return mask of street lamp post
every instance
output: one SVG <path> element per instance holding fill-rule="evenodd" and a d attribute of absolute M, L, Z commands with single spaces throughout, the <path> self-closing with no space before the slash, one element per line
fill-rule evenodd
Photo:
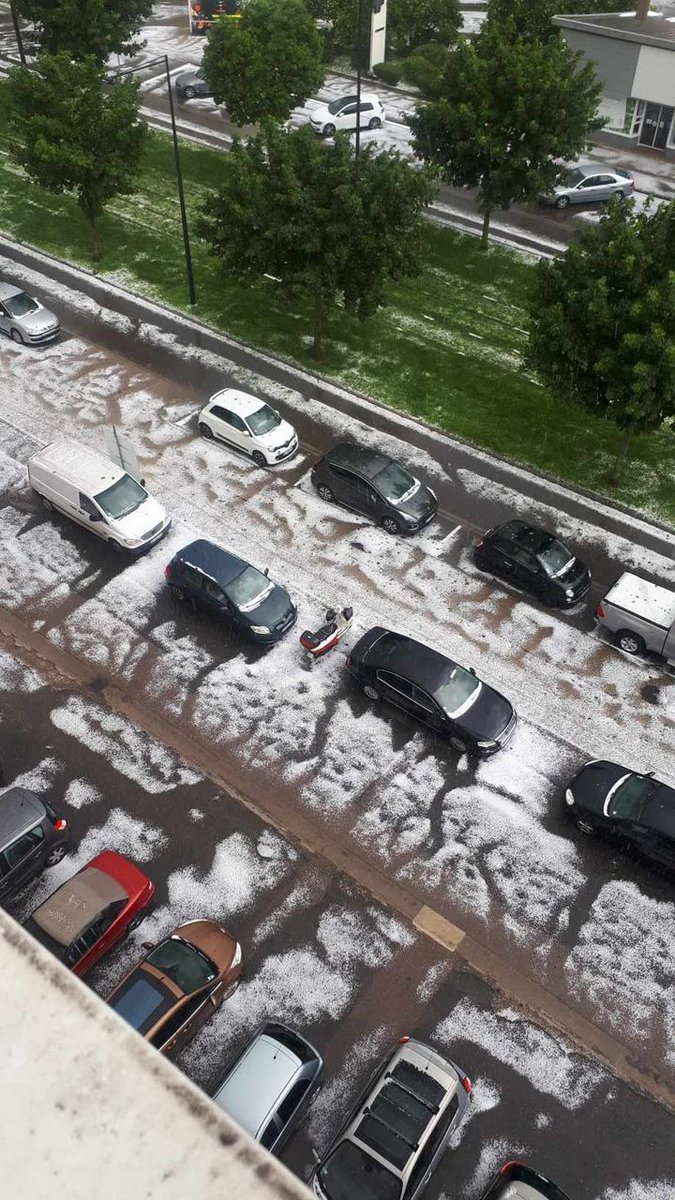
<path fill-rule="evenodd" d="M 357 50 L 357 65 L 356 88 L 357 101 L 356 124 L 355 157 L 357 163 L 360 155 L 360 132 L 361 110 L 361 81 L 362 59 L 362 38 L 363 16 L 363 0 L 358 0 Z"/>
<path fill-rule="evenodd" d="M 13 0 L 10 0 L 10 9 L 20 60 L 22 65 L 26 67 L 26 58 L 21 31 L 16 10 Z"/>

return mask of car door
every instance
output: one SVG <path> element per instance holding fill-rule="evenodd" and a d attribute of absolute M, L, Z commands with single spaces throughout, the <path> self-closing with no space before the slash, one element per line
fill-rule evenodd
<path fill-rule="evenodd" d="M 250 454 L 252 447 L 252 441 L 250 432 L 243 419 L 236 413 L 230 413 L 231 427 L 231 440 L 234 445 Z"/>
<path fill-rule="evenodd" d="M 105 526 L 107 524 L 100 511 L 91 499 L 83 493 L 79 493 L 79 515 L 76 513 L 73 514 L 77 519 L 93 532 L 101 536 L 105 536 Z"/>
<path fill-rule="evenodd" d="M 187 1043 L 199 1027 L 195 1022 L 197 1015 L 205 1003 L 205 993 L 201 992 L 194 996 L 185 998 L 176 1012 L 169 1016 L 161 1028 L 150 1040 L 155 1047 L 169 1053 L 175 1053 Z"/>
<path fill-rule="evenodd" d="M 511 555 L 513 564 L 512 577 L 514 583 L 519 587 L 528 592 L 538 592 L 543 582 L 539 573 L 537 559 L 527 548 L 516 544 L 511 548 Z"/>
<path fill-rule="evenodd" d="M 350 471 L 344 468 L 330 464 L 331 486 L 338 501 L 349 508 L 359 510 L 359 496 L 357 492 L 357 477 Z"/>
<path fill-rule="evenodd" d="M 208 412 L 209 423 L 216 438 L 228 443 L 231 442 L 233 432 L 231 424 L 231 413 L 221 405 L 216 404 L 211 407 Z"/>
<path fill-rule="evenodd" d="M 0 858 L 0 872 L 4 894 L 10 894 L 32 878 L 41 869 L 44 849 L 44 831 L 41 825 L 36 826 L 7 846 Z"/>
<path fill-rule="evenodd" d="M 378 670 L 375 675 L 378 682 L 378 690 L 382 696 L 417 720 L 429 724 L 433 715 L 428 706 L 423 702 L 424 694 L 408 680 L 393 672 L 382 670 Z"/>
<path fill-rule="evenodd" d="M 303 1102 L 310 1087 L 310 1080 L 302 1079 L 295 1082 L 279 1105 L 276 1114 L 280 1128 L 280 1137 L 275 1149 L 280 1150 L 298 1122 L 304 1110 Z"/>
<path fill-rule="evenodd" d="M 500 576 L 510 581 L 514 579 L 516 566 L 513 554 L 513 543 L 504 537 L 496 536 L 487 543 L 489 552 L 488 567 Z"/>
<path fill-rule="evenodd" d="M 580 202 L 593 202 L 604 198 L 600 175 L 593 175 L 584 179 L 577 190 L 577 195 Z"/>
<path fill-rule="evenodd" d="M 91 923 L 69 947 L 64 962 L 72 970 L 77 970 L 77 975 L 83 975 L 102 955 L 104 948 L 100 943 L 103 932 L 103 919 L 99 916 Z"/>
<path fill-rule="evenodd" d="M 352 130 L 356 128 L 357 115 L 357 104 L 354 102 L 345 106 L 335 120 L 338 129 L 345 130 Z"/>
<path fill-rule="evenodd" d="M 232 615 L 232 608 L 222 587 L 214 580 L 203 576 L 202 604 L 205 610 L 222 620 L 229 620 Z"/>
<path fill-rule="evenodd" d="M 656 862 L 675 867 L 675 843 L 664 837 L 656 830 L 643 826 L 636 822 L 631 822 L 628 827 L 627 832 L 631 842 L 646 856 Z"/>
<path fill-rule="evenodd" d="M 0 330 L 8 335 L 10 331 L 11 321 L 10 315 L 8 310 L 4 304 L 0 303 Z"/>
<path fill-rule="evenodd" d="M 201 609 L 204 605 L 203 574 L 187 563 L 181 563 L 178 576 L 178 586 L 183 590 L 191 597 Z"/>

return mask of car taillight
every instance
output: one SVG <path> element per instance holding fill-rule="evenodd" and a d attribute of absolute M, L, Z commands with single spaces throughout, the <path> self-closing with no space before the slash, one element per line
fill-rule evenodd
<path fill-rule="evenodd" d="M 596 617 L 601 618 L 605 618 L 605 610 L 601 601 L 597 606 L 595 612 Z"/>
<path fill-rule="evenodd" d="M 499 1175 L 504 1175 L 511 1171 L 514 1167 L 523 1167 L 525 1164 L 517 1160 L 510 1160 L 501 1167 L 499 1171 Z"/>
<path fill-rule="evenodd" d="M 483 547 L 484 543 L 484 539 L 482 539 L 476 543 L 475 549 L 479 549 Z"/>
<path fill-rule="evenodd" d="M 56 831 L 62 831 L 67 827 L 67 823 L 65 819 L 59 817 L 54 823 L 54 827 Z"/>
<path fill-rule="evenodd" d="M 399 1044 L 406 1044 L 410 1041 L 410 1037 L 406 1035 L 399 1038 Z"/>
<path fill-rule="evenodd" d="M 171 576 L 171 566 L 172 565 L 168 564 L 165 568 L 165 576 L 168 580 Z"/>
<path fill-rule="evenodd" d="M 471 1091 L 471 1082 L 468 1077 L 464 1076 L 462 1080 L 463 1086 L 468 1095 Z"/>

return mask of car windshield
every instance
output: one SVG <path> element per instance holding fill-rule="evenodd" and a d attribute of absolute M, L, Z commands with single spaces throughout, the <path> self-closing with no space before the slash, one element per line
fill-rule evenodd
<path fill-rule="evenodd" d="M 573 558 L 563 544 L 554 537 L 550 537 L 543 541 L 537 551 L 536 558 L 550 577 L 557 577 L 566 569 L 573 560 Z"/>
<path fill-rule="evenodd" d="M 617 787 L 610 797 L 606 806 L 606 816 L 635 821 L 639 820 L 647 799 L 654 785 L 654 780 L 638 775 L 631 775 Z"/>
<path fill-rule="evenodd" d="M 377 474 L 373 482 L 382 495 L 391 503 L 399 504 L 408 499 L 419 489 L 420 483 L 410 473 L 397 463 L 392 462 Z"/>
<path fill-rule="evenodd" d="M 225 588 L 228 597 L 240 611 L 247 612 L 258 606 L 267 595 L 272 591 L 274 584 L 259 570 L 249 565 L 234 579 Z"/>
<path fill-rule="evenodd" d="M 446 681 L 434 690 L 433 694 L 436 701 L 450 717 L 458 715 L 467 708 L 477 699 L 481 684 L 475 675 L 460 666 L 455 665 Z"/>
<path fill-rule="evenodd" d="M 119 996 L 111 1002 L 111 1007 L 136 1030 L 141 1030 L 150 1026 L 161 1014 L 168 1004 L 165 990 L 141 973 L 131 980 L 129 986 L 125 988 Z"/>
<path fill-rule="evenodd" d="M 106 515 L 114 519 L 122 518 L 137 509 L 147 497 L 145 489 L 134 479 L 126 473 L 115 484 L 94 497 L 95 501 Z"/>
<path fill-rule="evenodd" d="M 356 96 L 352 97 L 344 97 L 331 101 L 328 105 L 328 111 L 333 115 L 337 115 L 345 105 L 351 102 L 356 102 Z"/>
<path fill-rule="evenodd" d="M 192 945 L 176 937 L 171 937 L 156 947 L 147 957 L 147 962 L 170 977 L 186 994 L 197 990 L 215 978 L 218 972 L 215 966 L 208 957 Z"/>
<path fill-rule="evenodd" d="M 281 419 L 277 413 L 268 405 L 264 406 L 248 416 L 246 421 L 253 434 L 257 436 L 266 434 L 277 428 L 281 423 Z"/>
<path fill-rule="evenodd" d="M 16 318 L 20 318 L 34 312 L 38 311 L 39 307 L 38 303 L 25 293 L 22 292 L 3 301 L 11 316 Z"/>
<path fill-rule="evenodd" d="M 578 168 L 574 168 L 565 175 L 564 182 L 564 186 L 571 187 L 575 187 L 583 181 L 585 177 L 584 173 Z"/>
<path fill-rule="evenodd" d="M 319 1183 L 328 1200 L 353 1200 L 358 1196 L 359 1200 L 397 1200 L 401 1192 L 401 1181 L 389 1170 L 351 1141 L 343 1141 L 318 1172 Z"/>

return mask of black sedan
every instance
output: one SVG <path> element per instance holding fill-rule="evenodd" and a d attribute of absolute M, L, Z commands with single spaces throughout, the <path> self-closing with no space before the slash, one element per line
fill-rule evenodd
<path fill-rule="evenodd" d="M 509 1161 L 502 1166 L 497 1174 L 491 1181 L 486 1191 L 481 1200 L 569 1200 L 568 1196 L 555 1184 L 522 1162 Z"/>
<path fill-rule="evenodd" d="M 348 443 L 341 443 L 332 448 L 314 466 L 311 473 L 312 482 L 322 499 L 330 503 L 336 502 L 364 515 L 391 534 L 413 534 L 426 526 L 436 515 L 438 503 L 435 493 L 409 472 L 404 466 L 378 451 Z"/>
<path fill-rule="evenodd" d="M 514 733 L 517 718 L 512 705 L 499 693 L 478 679 L 473 669 L 465 669 L 442 654 L 406 636 L 374 626 L 357 643 L 348 657 L 347 668 L 369 699 L 386 699 L 445 737 L 457 751 L 489 755 L 501 749 Z"/>
<path fill-rule="evenodd" d="M 479 568 L 503 578 L 542 601 L 547 606 L 570 607 L 580 602 L 589 592 L 591 577 L 587 566 L 576 558 L 558 538 L 539 527 L 514 519 L 487 532 L 474 548 L 474 561 Z"/>
<path fill-rule="evenodd" d="M 603 832 L 627 842 L 649 858 L 675 868 L 675 789 L 655 779 L 653 773 L 640 774 L 614 763 L 600 760 L 588 763 L 572 780 L 565 793 L 567 811 L 582 831 L 588 833 Z"/>

